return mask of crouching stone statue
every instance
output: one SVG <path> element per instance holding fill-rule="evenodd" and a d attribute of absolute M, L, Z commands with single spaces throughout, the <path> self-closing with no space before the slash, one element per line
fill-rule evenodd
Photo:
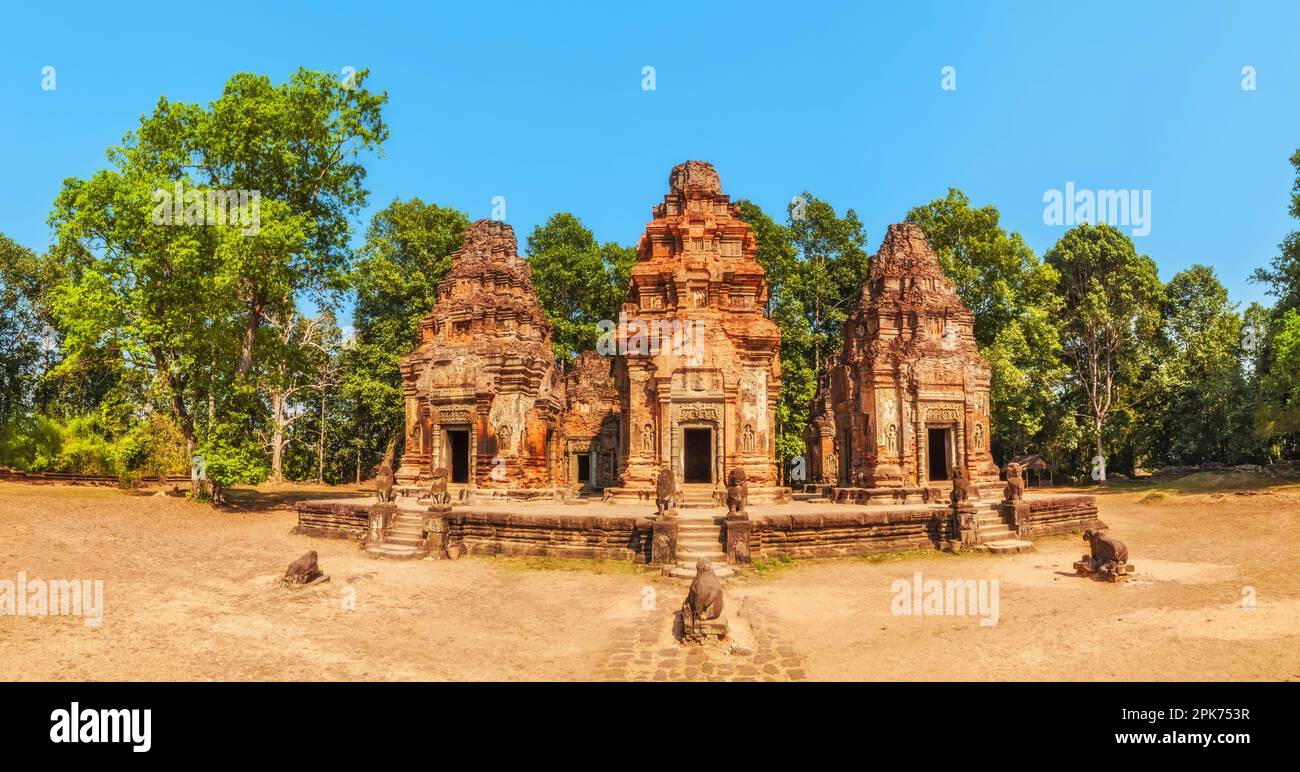
<path fill-rule="evenodd" d="M 671 517 L 677 515 L 677 492 L 676 481 L 671 469 L 667 467 L 662 467 L 658 475 L 656 490 L 657 517 Z"/>
<path fill-rule="evenodd" d="M 721 583 L 708 560 L 700 559 L 696 565 L 697 572 L 680 612 L 682 626 L 683 640 L 701 641 L 710 636 L 722 639 L 727 637 L 727 621 L 722 617 L 723 605 L 723 593 Z"/>
<path fill-rule="evenodd" d="M 1133 566 L 1128 563 L 1128 550 L 1125 544 L 1101 531 L 1087 528 L 1082 538 L 1090 544 L 1090 553 L 1082 556 L 1082 559 L 1073 565 L 1079 575 L 1095 574 L 1102 579 L 1114 582 L 1133 573 Z"/>

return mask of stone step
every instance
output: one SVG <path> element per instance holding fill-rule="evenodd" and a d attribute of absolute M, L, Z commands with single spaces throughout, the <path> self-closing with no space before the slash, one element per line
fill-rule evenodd
<path fill-rule="evenodd" d="M 680 538 L 715 538 L 720 537 L 722 530 L 719 526 L 708 524 L 706 527 L 693 529 L 679 528 L 678 533 Z"/>
<path fill-rule="evenodd" d="M 678 550 L 679 554 L 707 554 L 720 553 L 722 549 L 722 545 L 718 540 L 704 542 L 678 542 Z"/>
<path fill-rule="evenodd" d="M 374 557 L 398 559 L 413 559 L 421 556 L 421 551 L 413 547 L 385 544 L 371 546 L 366 548 L 366 552 Z"/>
<path fill-rule="evenodd" d="M 679 514 L 678 521 L 679 530 L 720 530 L 722 525 L 718 520 L 722 519 L 713 516 L 703 517 L 691 517 L 683 516 Z"/>
<path fill-rule="evenodd" d="M 981 547 L 991 553 L 1000 554 L 1012 554 L 1033 551 L 1035 546 L 1030 541 L 1012 538 L 1009 538 L 982 543 Z"/>
<path fill-rule="evenodd" d="M 669 572 L 669 576 L 676 578 L 693 579 L 696 575 L 696 570 L 693 561 L 690 564 L 680 563 Z M 720 579 L 728 578 L 736 574 L 736 570 L 727 565 L 715 563 L 713 567 L 715 575 Z"/>
<path fill-rule="evenodd" d="M 1004 529 L 988 530 L 981 529 L 979 532 L 980 541 L 985 543 L 989 542 L 1016 538 L 1016 536 L 1011 530 L 1003 528 Z"/>
<path fill-rule="evenodd" d="M 699 531 L 697 532 L 679 532 L 678 539 L 679 543 L 695 542 L 693 543 L 716 542 L 721 542 L 721 531 Z"/>
<path fill-rule="evenodd" d="M 679 565 L 685 564 L 693 568 L 697 560 L 707 560 L 716 565 L 726 564 L 726 555 L 720 551 L 712 552 L 701 552 L 683 551 L 679 550 L 677 554 Z"/>

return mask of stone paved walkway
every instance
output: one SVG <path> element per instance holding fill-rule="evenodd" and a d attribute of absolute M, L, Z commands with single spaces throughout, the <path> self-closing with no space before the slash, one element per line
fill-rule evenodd
<path fill-rule="evenodd" d="M 709 641 L 703 644 L 678 643 L 673 634 L 675 606 L 647 611 L 644 618 L 626 629 L 596 677 L 601 680 L 628 681 L 798 681 L 806 678 L 803 658 L 780 634 L 775 624 L 757 601 L 747 598 L 729 599 L 725 612 L 733 632 L 728 641 Z M 741 644 L 749 648 L 749 653 L 732 653 L 733 644 Z"/>

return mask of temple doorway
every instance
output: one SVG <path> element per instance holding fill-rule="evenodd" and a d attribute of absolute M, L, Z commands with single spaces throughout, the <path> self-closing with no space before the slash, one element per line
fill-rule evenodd
<path fill-rule="evenodd" d="M 708 428 L 685 428 L 683 432 L 683 479 L 685 483 L 711 483 L 713 471 L 713 443 L 712 430 Z"/>
<path fill-rule="evenodd" d="M 469 429 L 449 429 L 445 431 L 447 438 L 448 462 L 451 483 L 468 483 L 470 470 L 469 444 Z"/>
<path fill-rule="evenodd" d="M 928 479 L 932 481 L 951 479 L 951 468 L 952 428 L 930 428 L 927 433 Z"/>
<path fill-rule="evenodd" d="M 590 454 L 580 454 L 576 456 L 577 468 L 577 482 L 583 485 L 592 483 L 591 473 Z"/>

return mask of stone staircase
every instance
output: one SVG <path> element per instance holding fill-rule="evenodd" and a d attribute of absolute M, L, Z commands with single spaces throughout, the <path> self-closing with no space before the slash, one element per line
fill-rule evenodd
<path fill-rule="evenodd" d="M 1032 542 L 1018 538 L 1014 529 L 1014 524 L 1006 521 L 999 512 L 996 503 L 989 502 L 979 505 L 982 509 L 976 514 L 981 548 L 995 554 L 1028 552 L 1034 548 Z"/>
<path fill-rule="evenodd" d="M 366 552 L 373 556 L 400 559 L 410 559 L 424 556 L 423 541 L 423 523 L 419 512 L 400 510 L 385 533 L 383 543 L 366 547 Z"/>
<path fill-rule="evenodd" d="M 715 490 L 720 490 L 711 484 L 705 484 L 694 483 L 680 485 L 678 503 L 679 509 L 684 508 L 696 509 L 701 508 L 715 508 L 719 506 L 714 497 Z"/>
<path fill-rule="evenodd" d="M 669 576 L 681 578 L 694 578 L 696 574 L 695 564 L 700 559 L 707 559 L 713 564 L 714 572 L 720 579 L 732 576 L 737 572 L 727 564 L 722 538 L 722 527 L 724 519 L 717 507 L 710 502 L 709 509 L 699 506 L 690 511 L 678 511 L 677 565 L 669 571 Z"/>

